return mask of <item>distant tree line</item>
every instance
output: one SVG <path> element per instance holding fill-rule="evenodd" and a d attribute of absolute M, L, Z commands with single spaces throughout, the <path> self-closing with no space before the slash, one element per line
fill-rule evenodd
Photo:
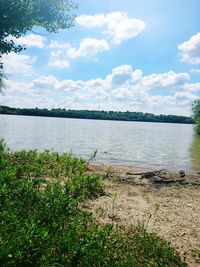
<path fill-rule="evenodd" d="M 24 109 L 17 108 L 13 108 L 5 106 L 0 106 L 0 114 L 20 115 L 35 116 L 53 117 L 70 118 L 88 119 L 105 120 L 131 121 L 157 122 L 174 123 L 184 123 L 191 124 L 195 122 L 191 117 L 172 115 L 155 115 L 150 113 L 136 112 L 132 112 L 128 111 L 124 112 L 116 111 L 102 111 L 92 110 L 94 111 L 88 110 L 73 110 L 59 109 L 61 108 L 48 110 L 49 109 L 42 109 L 34 108 L 36 109 L 22 108 Z"/>

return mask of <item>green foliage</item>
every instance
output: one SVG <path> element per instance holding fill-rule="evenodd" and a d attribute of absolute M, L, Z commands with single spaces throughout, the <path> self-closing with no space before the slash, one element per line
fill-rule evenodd
<path fill-rule="evenodd" d="M 74 20 L 75 16 L 70 12 L 74 9 L 77 8 L 77 4 L 70 0 L 42 0 L 38 1 L 32 0 L 0 0 L 0 93 L 2 90 L 4 85 L 3 80 L 4 82 L 5 75 L 2 71 L 3 67 L 3 63 L 1 62 L 1 58 L 3 54 L 7 54 L 11 52 L 19 52 L 25 48 L 25 46 L 16 44 L 13 38 L 18 38 L 27 33 L 27 31 L 31 31 L 34 26 L 39 26 L 45 28 L 49 32 L 56 32 L 60 29 L 65 29 L 70 27 L 74 25 Z"/>
<path fill-rule="evenodd" d="M 88 119 L 107 120 L 111 120 L 132 121 L 136 121 L 159 122 L 182 123 L 192 123 L 194 122 L 192 118 L 183 116 L 171 115 L 156 115 L 148 113 L 136 112 L 128 112 L 130 111 L 125 112 L 105 111 L 77 110 L 55 109 L 50 110 L 46 109 L 37 109 L 39 108 L 31 109 L 26 108 L 22 109 L 16 108 L 12 108 L 5 106 L 0 106 L 0 114 L 8 114 L 38 116 L 58 117 L 67 118 L 73 118 Z"/>
<path fill-rule="evenodd" d="M 10 36 L 18 38 L 30 30 L 35 26 L 39 26 L 44 27 L 47 31 L 52 32 L 56 32 L 60 29 L 68 28 L 74 24 L 74 15 L 70 13 L 76 6 L 72 1 L 68 0 L 42 0 L 38 1 L 32 0 L 0 0 L 1 19 L 0 22 L 0 54 L 9 53 L 12 51 L 17 52 L 21 51 L 24 47 L 17 45 L 9 38 Z"/>
<path fill-rule="evenodd" d="M 195 129 L 197 134 L 200 134 L 200 118 L 197 118 L 196 121 Z"/>
<path fill-rule="evenodd" d="M 192 109 L 194 118 L 196 125 L 195 124 L 195 129 L 198 134 L 200 134 L 200 98 L 198 99 L 196 99 L 193 104 Z"/>
<path fill-rule="evenodd" d="M 5 139 L 0 139 L 0 153 L 1 155 L 4 151 L 5 153 L 6 148 L 6 144 L 4 140 Z"/>
<path fill-rule="evenodd" d="M 100 175 L 89 174 L 85 172 L 85 162 L 66 154 L 60 155 L 56 153 L 47 151 L 40 153 L 34 151 L 8 152 L 5 148 L 5 144 L 2 140 L 0 143 L 2 159 L 0 166 L 0 266 L 4 267 L 21 266 L 25 267 L 38 266 L 86 266 L 136 266 L 140 267 L 147 266 L 187 266 L 177 253 L 164 241 L 154 234 L 148 234 L 143 227 L 131 228 L 127 229 L 110 225 L 102 227 L 96 223 L 91 214 L 80 209 L 80 205 L 85 199 L 100 196 L 103 192 L 102 179 Z"/>

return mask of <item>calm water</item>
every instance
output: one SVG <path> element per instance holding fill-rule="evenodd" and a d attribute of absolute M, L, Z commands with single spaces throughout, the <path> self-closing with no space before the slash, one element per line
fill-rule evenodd
<path fill-rule="evenodd" d="M 0 137 L 5 139 L 8 146 L 11 150 L 32 149 L 36 149 L 40 151 L 47 149 L 53 149 L 59 152 L 71 152 L 75 155 L 87 158 L 97 149 L 98 151 L 96 159 L 97 161 L 115 164 L 164 168 L 173 170 L 182 169 L 189 171 L 200 171 L 200 137 L 194 134 L 192 125 L 155 123 L 135 122 L 102 121 L 90 120 L 68 119 L 57 118 L 35 117 L 18 116 L 0 115 Z"/>

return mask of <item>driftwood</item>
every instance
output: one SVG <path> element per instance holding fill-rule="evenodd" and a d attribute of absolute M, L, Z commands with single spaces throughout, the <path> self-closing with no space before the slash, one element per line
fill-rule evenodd
<path fill-rule="evenodd" d="M 161 169 L 161 170 L 152 171 L 148 172 L 135 173 L 129 172 L 125 173 L 128 175 L 138 175 L 142 177 L 143 178 L 151 178 L 155 176 L 159 176 L 159 174 L 165 169 Z"/>
<path fill-rule="evenodd" d="M 155 179 L 154 178 L 153 183 L 160 184 L 183 184 L 185 181 L 185 179 L 177 179 L 179 180 L 175 179 L 177 180 L 170 179 L 166 180 L 168 179 Z"/>

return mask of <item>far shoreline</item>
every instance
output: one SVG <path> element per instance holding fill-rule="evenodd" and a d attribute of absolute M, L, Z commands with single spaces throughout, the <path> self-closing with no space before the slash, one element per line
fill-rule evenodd
<path fill-rule="evenodd" d="M 147 122 L 166 123 L 194 124 L 194 121 L 192 117 L 185 116 L 181 115 L 175 115 L 157 114 L 157 115 L 150 113 L 144 112 L 128 111 L 124 111 L 100 110 L 102 111 L 96 110 L 75 110 L 67 109 L 69 110 L 58 108 L 54 109 L 54 108 L 50 110 L 46 108 L 40 109 L 36 107 L 34 108 L 19 108 L 11 107 L 0 105 L 0 114 L 13 115 L 35 116 L 36 117 L 52 117 L 61 118 L 84 119 L 88 119 L 92 120 L 125 121 Z"/>
<path fill-rule="evenodd" d="M 0 113 L 0 115 L 7 116 L 12 116 L 27 117 L 44 118 L 62 119 L 82 120 L 101 121 L 108 121 L 125 122 L 129 122 L 148 123 L 165 124 L 178 124 L 191 125 L 195 125 L 195 123 L 193 122 L 173 122 L 155 121 L 151 121 L 129 120 L 125 120 L 107 119 L 101 119 L 85 118 L 81 118 L 67 117 L 51 116 L 33 115 L 28 115 L 22 114 L 24 115 L 18 114 L 8 114 Z"/>

